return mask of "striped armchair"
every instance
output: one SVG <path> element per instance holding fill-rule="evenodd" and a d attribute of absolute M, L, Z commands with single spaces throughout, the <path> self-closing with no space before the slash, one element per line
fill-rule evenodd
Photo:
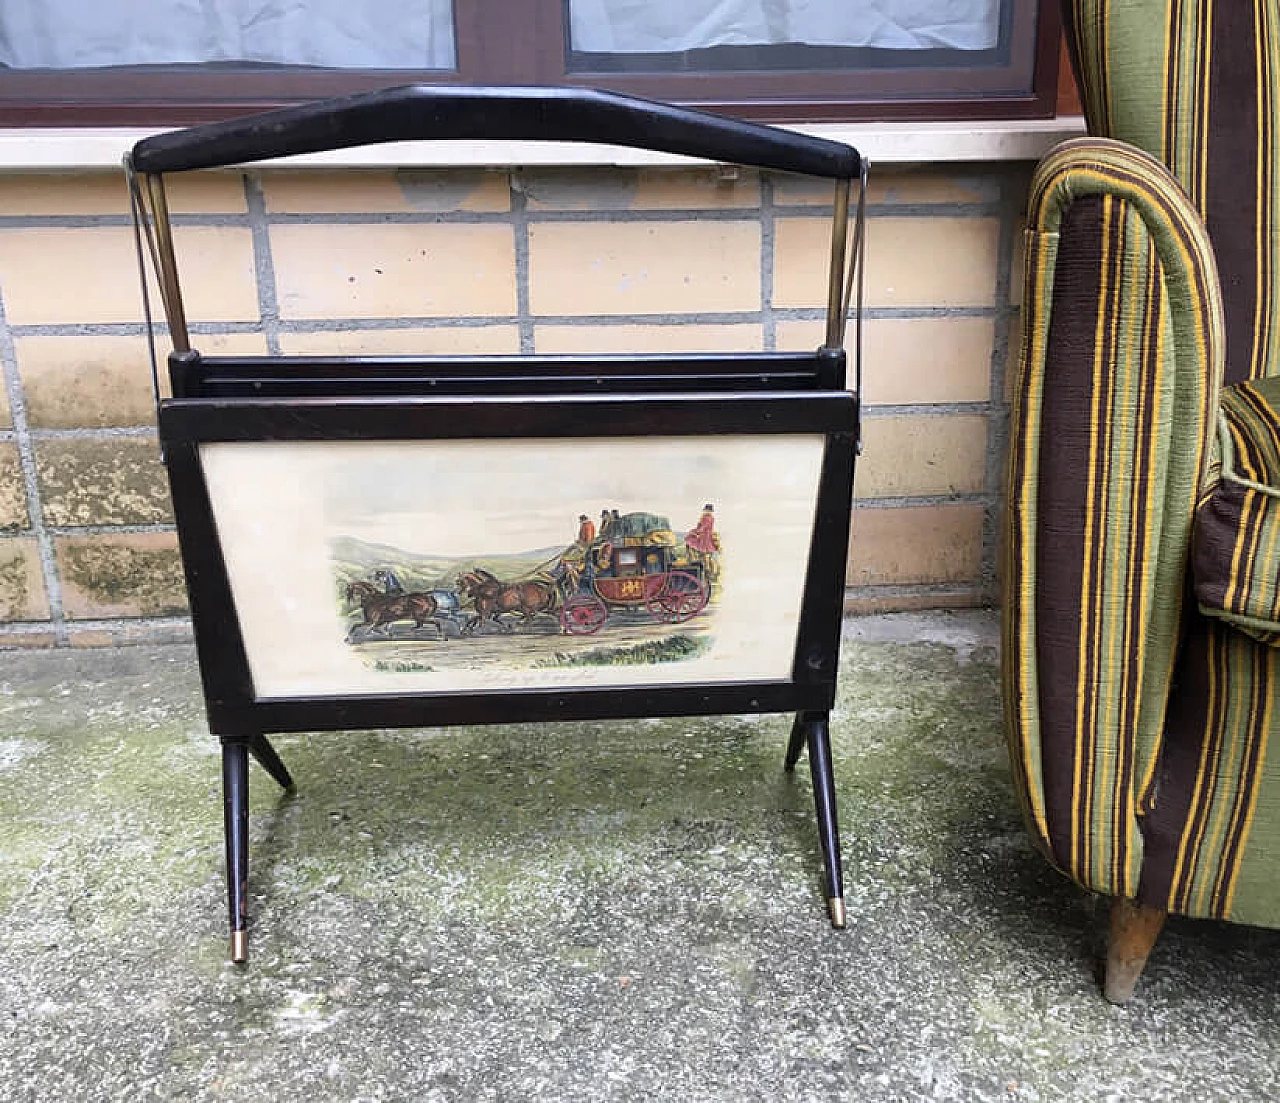
<path fill-rule="evenodd" d="M 1050 863 L 1090 890 L 1113 897 L 1105 995 L 1116 1003 L 1128 1000 L 1168 912 L 1280 927 L 1280 746 L 1269 748 L 1280 726 L 1280 75 L 1280 0 L 1064 0 L 1064 15 L 1091 136 L 1058 146 L 1038 167 L 1029 201 L 1022 348 L 1012 420 L 1004 582 L 1004 698 L 1014 775 L 1031 833 Z"/>

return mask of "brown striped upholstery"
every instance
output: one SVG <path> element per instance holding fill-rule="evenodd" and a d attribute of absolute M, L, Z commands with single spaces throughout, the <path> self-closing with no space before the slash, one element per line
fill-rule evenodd
<path fill-rule="evenodd" d="M 1280 0 L 1063 0 L 1064 17 L 1090 133 L 1123 140 L 1151 154 L 1169 168 L 1201 214 L 1212 239 L 1227 308 L 1227 383 L 1273 374 L 1280 359 L 1280 190 L 1277 179 L 1280 153 Z"/>
<path fill-rule="evenodd" d="M 1280 644 L 1280 375 L 1228 387 L 1224 393 L 1217 434 L 1218 451 L 1196 514 L 1192 551 L 1192 572 L 1198 607 L 1204 615 L 1216 617 L 1270 646 Z"/>
<path fill-rule="evenodd" d="M 1280 745 L 1269 755 L 1272 734 L 1280 725 L 1280 650 L 1197 608 L 1197 599 L 1268 612 L 1280 630 L 1280 498 L 1273 518 L 1240 496 L 1231 534 L 1196 524 L 1197 506 L 1208 518 L 1225 473 L 1272 463 L 1280 486 L 1280 422 L 1259 409 L 1280 410 L 1280 385 L 1235 386 L 1280 372 L 1280 0 L 1064 0 L 1064 12 L 1091 136 L 1057 148 L 1037 169 L 1029 205 L 1022 350 L 1012 417 L 1004 587 L 1004 677 L 1006 716 L 1015 778 L 1032 833 L 1050 861 L 1089 889 L 1188 914 L 1280 926 Z M 1190 567 L 1194 526 L 1197 555 L 1226 554 L 1193 597 Z M 1233 448 L 1221 453 L 1215 442 L 1220 416 Z"/>

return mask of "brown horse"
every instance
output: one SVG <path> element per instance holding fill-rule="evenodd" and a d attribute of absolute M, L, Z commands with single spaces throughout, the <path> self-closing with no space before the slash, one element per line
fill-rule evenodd
<path fill-rule="evenodd" d="M 347 603 L 360 604 L 363 620 L 352 625 L 347 636 L 347 642 L 354 642 L 358 629 L 366 636 L 379 629 L 384 636 L 389 634 L 390 625 L 396 621 L 413 620 L 416 631 L 428 623 L 432 624 L 441 639 L 445 638 L 445 632 L 437 616 L 439 604 L 431 594 L 417 592 L 407 593 L 383 593 L 370 583 L 355 579 L 347 584 L 345 591 Z"/>
<path fill-rule="evenodd" d="M 475 605 L 475 614 L 461 630 L 467 634 L 475 632 L 487 621 L 491 621 L 503 631 L 511 631 L 510 626 L 499 619 L 505 613 L 521 614 L 526 625 L 539 613 L 554 613 L 559 599 L 559 593 L 555 583 L 547 580 L 535 579 L 513 582 L 503 582 L 482 568 L 475 568 L 458 577 L 458 588 Z"/>

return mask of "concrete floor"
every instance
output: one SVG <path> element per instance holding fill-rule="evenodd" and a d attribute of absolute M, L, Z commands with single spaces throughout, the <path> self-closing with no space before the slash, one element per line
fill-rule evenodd
<path fill-rule="evenodd" d="M 1172 919 L 1131 1004 L 1120 1010 L 1102 1001 L 1095 978 L 1106 913 L 1031 853 L 1011 793 L 1001 733 L 994 617 L 977 613 L 886 616 L 848 622 L 834 736 L 850 924 L 837 933 L 825 922 L 807 772 L 782 773 L 787 717 L 740 717 L 278 738 L 299 790 L 287 799 L 258 771 L 252 782 L 251 959 L 245 968 L 226 963 L 218 747 L 204 729 L 193 652 L 188 646 L 2 654 L 0 671 L 0 1100 L 1036 1100 L 1275 1099 L 1280 1058 L 1280 933 Z"/>

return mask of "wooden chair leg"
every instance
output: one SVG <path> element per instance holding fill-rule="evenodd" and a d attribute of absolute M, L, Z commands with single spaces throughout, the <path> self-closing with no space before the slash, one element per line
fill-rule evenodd
<path fill-rule="evenodd" d="M 1168 913 L 1163 909 L 1139 905 L 1127 898 L 1116 898 L 1112 905 L 1104 990 L 1105 997 L 1110 1003 L 1123 1004 L 1130 999 Z"/>

